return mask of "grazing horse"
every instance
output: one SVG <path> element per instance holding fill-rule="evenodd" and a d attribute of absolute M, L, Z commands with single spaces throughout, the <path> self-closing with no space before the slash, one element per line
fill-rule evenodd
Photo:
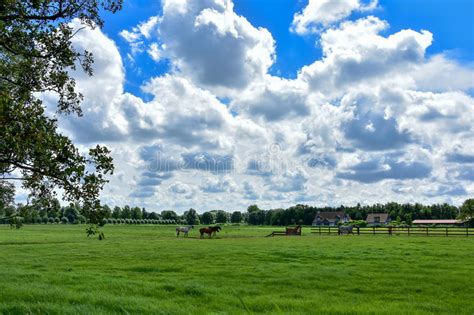
<path fill-rule="evenodd" d="M 203 238 L 204 233 L 208 234 L 209 236 L 209 238 L 211 238 L 213 231 L 210 227 L 204 227 L 199 230 L 200 234 L 200 238 Z"/>
<path fill-rule="evenodd" d="M 188 232 L 195 227 L 192 225 L 184 227 L 177 227 L 176 230 L 177 237 L 179 236 L 180 232 L 183 232 L 184 233 L 184 237 L 188 237 Z"/>
<path fill-rule="evenodd" d="M 219 232 L 222 228 L 219 226 L 210 226 L 209 228 L 213 231 L 212 235 L 215 236 L 216 236 L 216 232 Z"/>
<path fill-rule="evenodd" d="M 351 234 L 354 235 L 353 232 L 353 226 L 351 225 L 347 226 L 339 226 L 338 231 L 338 235 L 342 235 L 347 234 L 347 235 Z"/>

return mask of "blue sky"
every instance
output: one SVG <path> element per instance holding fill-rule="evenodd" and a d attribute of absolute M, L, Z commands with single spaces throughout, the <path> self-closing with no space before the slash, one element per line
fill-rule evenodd
<path fill-rule="evenodd" d="M 105 27 L 101 30 L 82 30 L 73 40 L 75 47 L 93 52 L 95 58 L 93 78 L 76 73 L 77 87 L 84 95 L 83 118 L 66 117 L 59 125 L 83 150 L 97 143 L 106 144 L 112 151 L 117 170 L 102 195 L 102 201 L 110 205 L 139 205 L 151 210 L 174 209 L 181 212 L 192 207 L 201 211 L 213 209 L 242 210 L 255 203 L 264 208 L 285 207 L 298 203 L 318 205 L 367 204 L 390 201 L 458 204 L 474 194 L 474 98 L 474 33 L 473 28 L 474 10 L 472 1 L 440 1 L 314 0 L 306 1 L 234 0 L 181 0 L 145 1 L 125 1 L 124 9 L 115 15 L 105 14 Z"/>

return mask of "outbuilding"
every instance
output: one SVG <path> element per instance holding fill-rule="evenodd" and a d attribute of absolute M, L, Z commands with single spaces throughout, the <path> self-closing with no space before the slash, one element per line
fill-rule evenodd
<path fill-rule="evenodd" d="M 462 221 L 457 220 L 453 219 L 432 219 L 434 220 L 428 219 L 415 219 L 417 220 L 413 220 L 412 224 L 415 225 L 431 225 L 435 224 L 440 225 L 461 225 L 465 223 Z"/>
<path fill-rule="evenodd" d="M 391 219 L 388 213 L 369 213 L 367 216 L 366 221 L 368 226 L 376 226 L 389 224 L 391 221 Z"/>

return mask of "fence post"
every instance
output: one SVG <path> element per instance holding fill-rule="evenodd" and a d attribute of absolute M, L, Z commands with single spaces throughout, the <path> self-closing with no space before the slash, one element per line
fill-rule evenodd
<path fill-rule="evenodd" d="M 410 227 L 408 227 L 408 235 L 410 235 Z"/>
<path fill-rule="evenodd" d="M 357 229 L 357 234 L 360 235 L 360 231 L 358 226 Z"/>
<path fill-rule="evenodd" d="M 319 226 L 319 235 L 321 235 L 321 226 Z"/>
<path fill-rule="evenodd" d="M 469 229 L 470 228 L 466 227 L 466 236 L 469 236 Z"/>
<path fill-rule="evenodd" d="M 448 227 L 446 227 L 446 237 L 448 237 Z"/>
<path fill-rule="evenodd" d="M 375 227 L 373 227 L 373 235 L 375 235 Z"/>
<path fill-rule="evenodd" d="M 426 234 L 428 237 L 429 233 L 429 227 L 426 227 Z"/>

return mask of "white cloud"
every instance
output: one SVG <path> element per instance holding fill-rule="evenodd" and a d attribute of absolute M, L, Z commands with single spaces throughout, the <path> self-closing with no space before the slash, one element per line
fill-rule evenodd
<path fill-rule="evenodd" d="M 237 186 L 233 179 L 228 176 L 224 177 L 213 177 L 207 178 L 204 182 L 200 187 L 200 188 L 203 192 L 212 193 L 228 193 L 233 192 L 235 191 Z"/>
<path fill-rule="evenodd" d="M 317 33 L 323 28 L 327 27 L 344 19 L 351 15 L 355 11 L 359 11 L 361 12 L 374 10 L 378 4 L 378 0 L 371 0 L 370 3 L 365 4 L 360 0 L 309 0 L 308 4 L 302 11 L 295 14 L 291 27 L 291 30 L 298 34 Z"/>
<path fill-rule="evenodd" d="M 273 38 L 268 30 L 254 27 L 243 17 L 236 14 L 233 10 L 233 4 L 230 0 L 222 1 L 164 1 L 162 17 L 154 17 L 129 31 L 124 30 L 121 34 L 130 39 L 132 43 L 137 44 L 136 34 L 151 34 L 143 31 L 144 25 L 157 25 L 159 29 L 159 36 L 149 38 L 153 43 L 149 44 L 148 52 L 155 52 L 156 42 L 161 43 L 160 56 L 170 60 L 174 68 L 174 72 L 192 79 L 194 83 L 201 87 L 205 87 L 216 93 L 224 95 L 230 93 L 234 90 L 244 88 L 252 82 L 263 77 L 274 61 L 275 46 Z M 151 54 L 152 58 L 157 55 Z"/>
<path fill-rule="evenodd" d="M 204 210 L 214 208 L 245 209 L 249 202 L 257 202 L 263 207 L 285 207 L 299 201 L 324 205 L 383 202 L 396 199 L 402 202 L 458 202 L 474 191 L 472 140 L 474 136 L 474 101 L 468 92 L 473 86 L 472 67 L 452 61 L 447 55 L 426 56 L 426 50 L 432 42 L 432 34 L 426 31 L 403 30 L 387 36 L 388 22 L 372 17 L 338 23 L 321 32 L 320 41 L 323 57 L 300 69 L 297 79 L 287 79 L 267 74 L 275 58 L 273 38 L 267 30 L 254 27 L 244 17 L 236 15 L 230 1 L 164 1 L 163 16 L 155 17 L 120 35 L 158 61 L 166 59 L 174 66 L 169 73 L 148 79 L 141 88 L 152 97 L 146 101 L 123 90 L 125 75 L 120 54 L 115 44 L 98 29 L 81 31 L 73 40 L 77 48 L 91 50 L 96 60 L 92 79 L 76 72 L 78 89 L 85 94 L 83 118 L 66 117 L 60 120 L 62 130 L 71 136 L 82 150 L 91 143 L 101 142 L 111 148 L 118 172 L 103 192 L 103 200 L 113 204 L 124 205 L 132 201 L 153 210 L 195 207 Z M 359 6 L 351 12 L 368 5 L 357 2 Z M 54 102 L 49 95 L 45 101 Z"/>
<path fill-rule="evenodd" d="M 417 88 L 424 91 L 466 91 L 470 89 L 474 89 L 474 67 L 472 64 L 468 65 L 461 65 L 441 54 L 439 54 L 432 57 L 424 63 L 415 68 L 412 75 Z"/>
<path fill-rule="evenodd" d="M 130 44 L 131 50 L 130 58 L 133 60 L 134 56 L 139 53 L 145 50 L 149 52 L 150 56 L 157 62 L 159 58 L 155 59 L 157 55 L 157 50 L 151 46 L 156 45 L 154 42 L 148 49 L 146 47 L 145 41 L 157 36 L 157 26 L 159 22 L 159 18 L 157 16 L 153 16 L 148 20 L 137 25 L 138 26 L 133 27 L 131 31 L 123 30 L 118 34 Z"/>
<path fill-rule="evenodd" d="M 342 23 L 339 28 L 329 30 L 321 35 L 321 45 L 324 58 L 302 68 L 298 76 L 302 80 L 308 83 L 313 90 L 318 91 L 329 97 L 340 97 L 351 89 L 360 89 L 362 84 L 372 86 L 374 82 L 378 83 L 382 79 L 397 80 L 398 76 L 403 76 L 408 71 L 413 70 L 416 65 L 423 63 L 426 48 L 432 43 L 432 34 L 427 31 L 416 32 L 411 30 L 403 30 L 387 37 L 378 34 L 388 27 L 387 23 L 375 17 L 370 17 Z M 401 83 L 406 85 L 414 81 L 405 82 L 400 78 Z"/>
<path fill-rule="evenodd" d="M 236 96 L 232 104 L 232 109 L 242 114 L 247 114 L 252 117 L 262 117 L 268 121 L 273 121 L 297 117 L 308 116 L 310 113 L 310 108 L 307 103 L 307 86 L 303 81 L 288 80 L 272 76 L 266 76 L 264 80 L 256 82 L 242 93 Z"/>
<path fill-rule="evenodd" d="M 148 49 L 147 51 L 151 58 L 156 62 L 160 61 L 162 54 L 161 49 L 160 49 L 158 44 L 156 43 L 152 43 Z"/>

